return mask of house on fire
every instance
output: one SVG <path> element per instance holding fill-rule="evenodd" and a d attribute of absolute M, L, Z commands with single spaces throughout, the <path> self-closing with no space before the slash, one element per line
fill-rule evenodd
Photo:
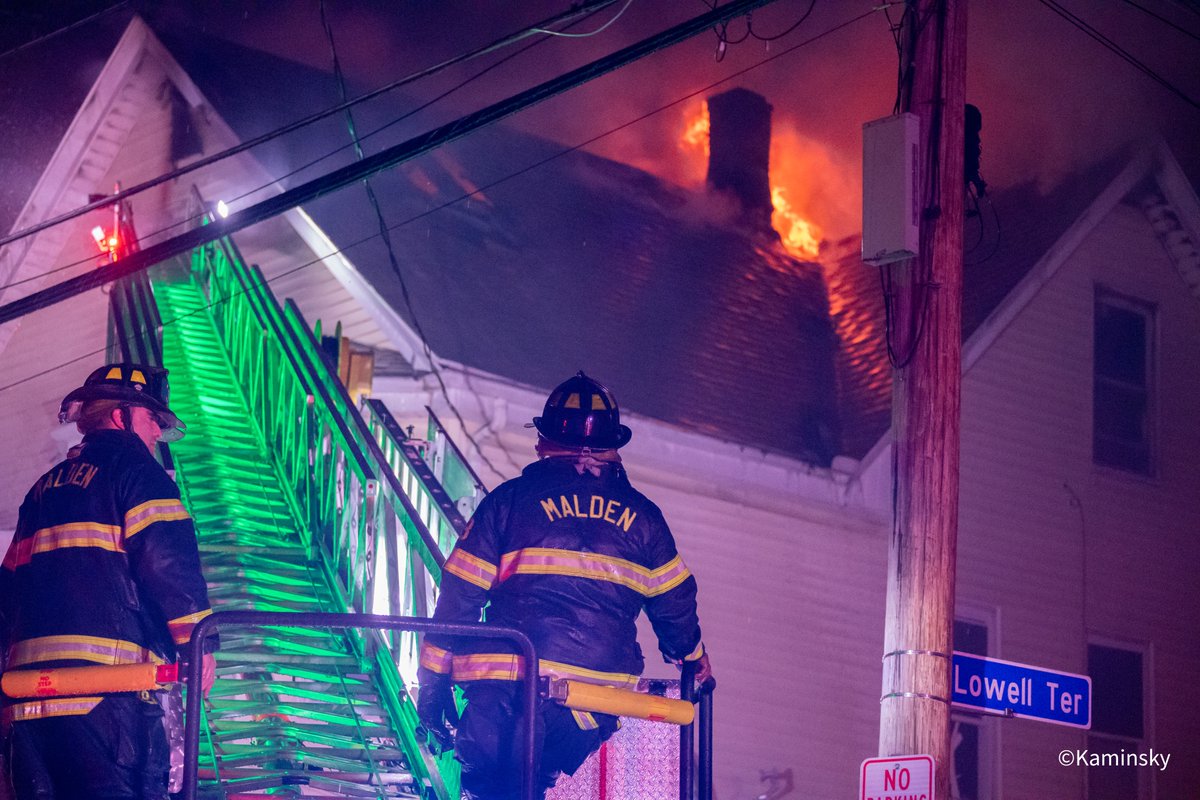
<path fill-rule="evenodd" d="M 860 761 L 877 753 L 890 485 L 890 377 L 877 272 L 861 263 L 857 237 L 826 245 L 817 264 L 792 258 L 761 224 L 760 160 L 725 164 L 744 214 L 716 219 L 694 212 L 698 196 L 636 169 L 579 151 L 550 160 L 557 144 L 498 125 L 371 180 L 389 224 L 402 284 L 391 266 L 363 188 L 355 185 L 234 236 L 246 260 L 260 265 L 277 297 L 292 297 L 310 322 L 335 327 L 375 360 L 372 390 L 403 423 L 429 405 L 449 422 L 451 400 L 467 428 L 451 426 L 483 481 L 493 486 L 533 458 L 529 421 L 552 386 L 581 367 L 613 387 L 635 433 L 625 457 L 634 482 L 661 505 L 699 585 L 702 623 L 717 677 L 716 790 L 723 800 L 759 795 L 761 770 L 793 769 L 798 797 L 838 797 L 854 791 Z M 1191 570 L 1200 557 L 1200 484 L 1194 476 L 1200 444 L 1200 202 L 1166 146 L 1151 143 L 1073 177 L 1047 195 L 1023 185 L 995 193 L 1000 238 L 968 256 L 965 274 L 962 454 L 956 641 L 959 650 L 1092 676 L 1091 730 L 955 712 L 954 780 L 957 798 L 1182 798 L 1200 784 L 1200 590 Z M 0 231 L 16 231 L 85 204 L 88 196 L 144 181 L 337 102 L 336 82 L 324 72 L 117 12 L 6 57 L 0 87 Z M 24 489 L 71 444 L 53 423 L 59 399 L 103 359 L 108 298 L 98 289 L 0 327 L 0 434 L 13 455 L 1 465 L 0 528 L 12 529 Z M 245 205 L 354 158 L 339 116 L 158 187 L 132 200 L 142 246 L 170 235 L 195 196 Z M 112 214 L 101 210 L 0 248 L 0 303 L 96 266 L 91 230 Z M 1150 751 L 1172 754 L 1169 769 L 1061 767 L 1060 750 Z M 404 114 L 406 100 L 394 98 L 356 119 L 368 131 Z M 747 152 L 714 113 L 712 151 Z M 402 121 L 384 134 L 397 142 L 415 132 Z M 509 181 L 512 165 L 544 163 Z M 652 674 L 671 674 L 649 657 Z"/>

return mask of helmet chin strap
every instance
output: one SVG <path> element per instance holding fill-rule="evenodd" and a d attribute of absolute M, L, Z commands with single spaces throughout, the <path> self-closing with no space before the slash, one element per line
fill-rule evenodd
<path fill-rule="evenodd" d="M 124 430 L 128 432 L 133 432 L 132 416 L 130 406 L 126 404 L 119 405 L 118 409 Z"/>

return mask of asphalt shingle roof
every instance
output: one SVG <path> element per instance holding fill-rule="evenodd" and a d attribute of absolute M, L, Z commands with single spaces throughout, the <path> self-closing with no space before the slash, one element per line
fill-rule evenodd
<path fill-rule="evenodd" d="M 421 330 L 438 356 L 546 390 L 581 367 L 611 385 L 625 408 L 714 437 L 824 465 L 837 453 L 861 458 L 889 425 L 890 387 L 877 268 L 862 265 L 857 237 L 827 246 L 820 266 L 790 257 L 774 242 L 696 211 L 705 198 L 631 167 L 579 151 L 552 158 L 562 146 L 499 124 L 372 179 L 390 233 L 401 277 L 392 270 L 363 186 L 355 184 L 305 208 L 400 316 Z M 0 164 L 11 177 L 0 189 L 0 228 L 18 210 L 121 32 L 110 15 L 107 30 L 88 32 L 81 44 L 66 34 L 3 65 L 22 79 L 0 82 L 0 125 L 15 146 L 0 149 Z M 160 23 L 156 33 L 228 123 L 248 138 L 338 102 L 336 83 L 328 73 Z M 983 242 L 969 253 L 965 273 L 964 336 L 973 331 L 1116 173 L 1107 162 L 1044 196 L 1028 185 L 996 193 L 983 217 Z M 351 159 L 344 119 L 334 118 L 254 151 L 274 174 L 282 174 L 341 147 L 337 156 L 283 182 L 296 183 Z M 397 95 L 356 114 L 366 132 L 412 107 L 414 100 Z M 54 81 L 66 90 L 46 94 L 47 81 Z M 544 161 L 510 180 L 496 181 Z"/>

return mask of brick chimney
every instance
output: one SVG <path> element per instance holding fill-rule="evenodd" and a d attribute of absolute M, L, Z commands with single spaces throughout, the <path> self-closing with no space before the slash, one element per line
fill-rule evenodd
<path fill-rule="evenodd" d="M 710 187 L 734 198 L 741 207 L 744 221 L 757 232 L 774 234 L 771 225 L 772 205 L 769 181 L 769 161 L 772 107 L 763 96 L 743 88 L 736 88 L 708 98 L 710 151 L 707 182 Z"/>

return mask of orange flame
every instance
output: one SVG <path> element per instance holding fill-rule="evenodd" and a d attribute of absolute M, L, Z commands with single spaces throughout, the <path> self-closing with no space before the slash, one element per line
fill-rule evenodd
<path fill-rule="evenodd" d="M 773 209 L 772 226 L 780 236 L 785 249 L 795 257 L 806 260 L 815 259 L 819 252 L 822 231 L 813 223 L 799 215 L 788 202 L 786 195 L 787 189 L 778 185 L 771 188 Z"/>
<path fill-rule="evenodd" d="M 814 180 L 805 162 L 817 160 L 818 156 L 798 141 L 795 133 L 789 126 L 781 129 L 773 141 L 771 151 L 771 196 L 773 208 L 772 227 L 779 233 L 783 246 L 789 254 L 803 260 L 815 259 L 818 254 L 823 232 L 801 209 L 804 199 L 812 199 L 812 191 L 806 191 L 802 182 Z M 686 116 L 679 142 L 680 150 L 694 154 L 700 168 L 696 171 L 702 175 L 710 153 L 709 144 L 710 121 L 707 103 L 701 101 L 696 109 Z"/>
<path fill-rule="evenodd" d="M 698 110 L 687 123 L 681 138 L 681 144 L 693 150 L 702 150 L 706 160 L 710 153 L 709 144 L 710 121 L 707 103 L 702 101 Z"/>

